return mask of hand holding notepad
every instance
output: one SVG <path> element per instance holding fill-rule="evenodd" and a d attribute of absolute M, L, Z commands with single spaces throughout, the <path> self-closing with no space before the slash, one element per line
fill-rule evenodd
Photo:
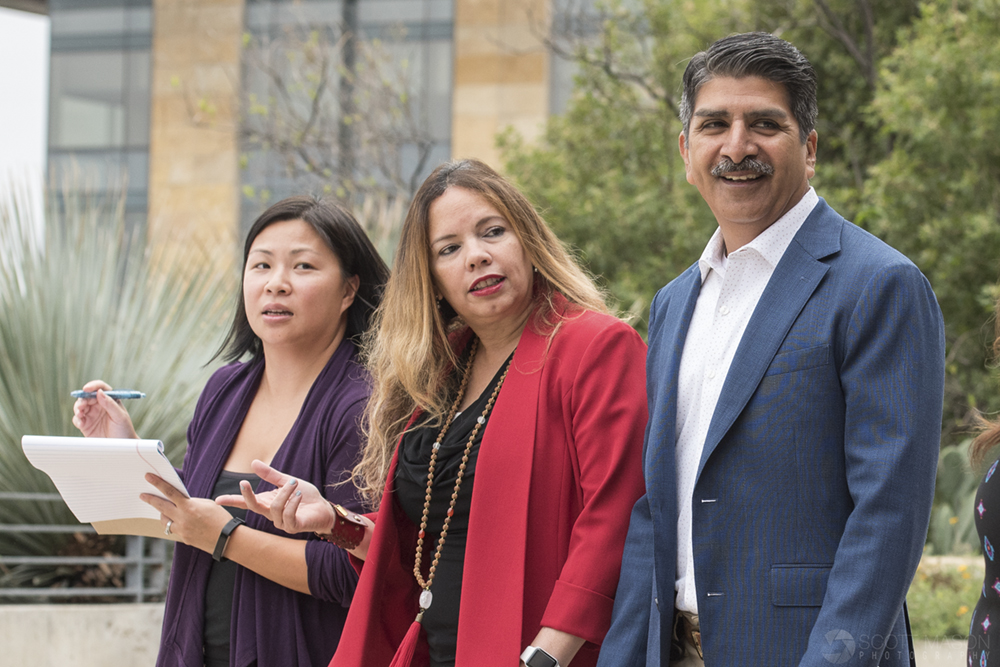
<path fill-rule="evenodd" d="M 189 498 L 189 493 L 163 452 L 162 442 L 155 440 L 67 437 L 24 435 L 21 446 L 32 465 L 49 475 L 63 499 L 79 521 L 93 524 L 98 534 L 126 534 L 175 539 L 164 534 L 159 512 L 138 498 L 142 492 L 163 497 L 161 493 L 143 478 L 146 473 L 156 474 Z"/>

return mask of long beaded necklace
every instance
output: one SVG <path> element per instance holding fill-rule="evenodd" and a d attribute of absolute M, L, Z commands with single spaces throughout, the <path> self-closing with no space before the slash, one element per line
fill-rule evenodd
<path fill-rule="evenodd" d="M 426 581 L 422 577 L 421 567 L 423 546 L 427 528 L 437 454 L 443 440 L 450 427 L 467 388 L 479 342 L 477 337 L 472 344 L 469 361 L 467 365 L 455 400 L 444 424 L 433 445 L 429 463 L 426 490 L 415 556 L 414 575 L 422 591 L 419 597 L 419 612 L 417 616 L 417 623 L 421 621 L 424 612 L 431 606 L 433 596 L 430 590 L 445 542 L 449 526 L 453 516 L 459 492 L 474 441 L 492 408 L 510 368 L 512 356 L 474 427 L 464 450 L 449 505 Z"/>

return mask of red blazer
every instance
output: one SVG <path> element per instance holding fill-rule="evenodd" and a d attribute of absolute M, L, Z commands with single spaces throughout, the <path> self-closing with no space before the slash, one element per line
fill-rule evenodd
<path fill-rule="evenodd" d="M 595 666 L 599 646 L 608 630 L 631 508 L 644 491 L 641 455 L 647 412 L 645 385 L 646 344 L 631 327 L 610 316 L 586 311 L 567 318 L 551 341 L 526 327 L 487 426 L 478 456 L 466 549 L 455 667 L 512 667 L 543 625 L 589 640 L 571 664 L 575 667 Z M 377 517 L 377 526 L 332 667 L 379 667 L 388 665 L 417 612 L 419 590 L 412 573 L 417 531 L 398 508 L 389 483 Z M 422 640 L 413 665 L 426 665 L 426 646 Z M 387 479 L 394 480 L 395 458 Z"/>

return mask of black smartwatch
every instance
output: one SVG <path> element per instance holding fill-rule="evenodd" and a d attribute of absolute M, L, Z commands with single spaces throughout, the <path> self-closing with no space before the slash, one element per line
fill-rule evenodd
<path fill-rule="evenodd" d="M 539 647 L 529 646 L 521 653 L 520 660 L 524 662 L 527 667 L 561 667 L 558 661 L 551 655 Z"/>

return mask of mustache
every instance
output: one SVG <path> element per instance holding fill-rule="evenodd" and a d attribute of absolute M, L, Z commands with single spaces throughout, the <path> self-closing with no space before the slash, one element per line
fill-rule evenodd
<path fill-rule="evenodd" d="M 712 176 L 717 177 L 734 172 L 749 172 L 764 176 L 768 176 L 774 174 L 774 168 L 769 164 L 748 156 L 744 158 L 741 162 L 737 164 L 727 157 L 723 157 L 717 165 L 711 171 Z"/>

